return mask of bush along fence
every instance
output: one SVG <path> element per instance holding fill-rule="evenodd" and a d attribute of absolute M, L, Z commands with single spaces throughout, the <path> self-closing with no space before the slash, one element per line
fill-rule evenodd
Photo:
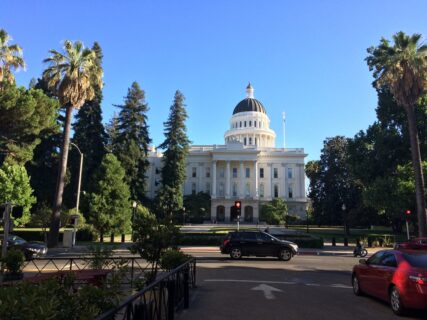
<path fill-rule="evenodd" d="M 196 260 L 193 258 L 170 272 L 162 274 L 153 282 L 134 295 L 128 298 L 116 307 L 100 315 L 96 320 L 108 320 L 112 319 L 117 320 L 124 319 L 129 320 L 134 319 L 173 320 L 177 311 L 189 308 L 189 296 L 190 288 L 195 288 L 196 284 Z"/>

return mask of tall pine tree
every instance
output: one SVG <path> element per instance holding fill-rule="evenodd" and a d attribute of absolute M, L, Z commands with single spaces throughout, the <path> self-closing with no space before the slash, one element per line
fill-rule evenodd
<path fill-rule="evenodd" d="M 101 103 L 103 98 L 101 86 L 94 84 L 95 98 L 91 101 L 86 101 L 79 110 L 76 116 L 76 121 L 73 125 L 74 129 L 74 135 L 71 141 L 76 144 L 84 155 L 84 162 L 82 170 L 82 176 L 81 189 L 90 192 L 93 182 L 94 173 L 99 166 L 106 152 L 107 136 L 102 121 L 102 116 Z M 77 187 L 78 177 L 80 162 L 80 155 L 77 150 L 70 151 L 70 162 L 71 182 L 68 186 L 74 190 L 68 190 L 67 194 L 73 195 L 71 204 L 69 206 L 74 204 Z M 96 52 L 96 62 L 101 69 L 102 66 L 102 49 L 96 41 L 91 49 Z"/>
<path fill-rule="evenodd" d="M 177 90 L 175 94 L 174 101 L 170 109 L 168 120 L 164 123 L 165 129 L 164 128 L 165 141 L 158 147 L 164 150 L 163 159 L 163 165 L 161 173 L 162 181 L 162 186 L 159 191 L 157 201 L 159 208 L 163 214 L 171 215 L 182 207 L 183 203 L 183 186 L 186 177 L 185 170 L 186 159 L 191 141 L 187 137 L 185 122 L 188 116 L 185 107 L 183 94 Z"/>
<path fill-rule="evenodd" d="M 116 105 L 121 109 L 117 120 L 118 122 L 117 127 L 118 131 L 114 142 L 113 150 L 126 172 L 126 180 L 130 187 L 132 199 L 142 202 L 145 198 L 145 174 L 149 164 L 147 159 L 148 151 L 148 147 L 151 142 L 149 135 L 147 121 L 148 104 L 145 101 L 145 94 L 137 82 L 133 82 L 129 89 L 123 105 Z"/>

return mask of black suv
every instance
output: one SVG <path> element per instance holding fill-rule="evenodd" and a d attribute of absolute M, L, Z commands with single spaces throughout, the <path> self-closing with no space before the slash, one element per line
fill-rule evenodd
<path fill-rule="evenodd" d="M 236 231 L 234 232 L 230 232 L 224 240 L 220 247 L 221 253 L 230 255 L 232 259 L 239 259 L 243 256 L 273 256 L 277 257 L 281 260 L 288 261 L 298 252 L 298 245 L 292 242 L 278 239 L 270 234 L 260 231 Z"/>

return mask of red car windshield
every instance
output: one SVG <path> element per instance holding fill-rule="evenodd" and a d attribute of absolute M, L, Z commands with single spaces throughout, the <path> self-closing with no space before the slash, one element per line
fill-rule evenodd
<path fill-rule="evenodd" d="M 419 254 L 414 254 L 404 253 L 403 255 L 406 261 L 407 260 L 411 266 L 418 268 L 427 268 L 427 253 Z"/>

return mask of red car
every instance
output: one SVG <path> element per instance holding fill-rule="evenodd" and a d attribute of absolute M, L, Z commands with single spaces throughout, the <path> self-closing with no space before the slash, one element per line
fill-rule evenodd
<path fill-rule="evenodd" d="M 427 238 L 414 238 L 406 242 L 396 244 L 395 247 L 395 249 L 403 249 L 422 250 L 427 250 Z"/>
<path fill-rule="evenodd" d="M 427 309 L 427 252 L 411 250 L 384 250 L 376 253 L 368 259 L 360 259 L 359 264 L 354 266 L 352 274 L 352 280 L 353 290 L 356 295 L 368 294 L 389 302 L 394 313 L 400 315 L 404 313 L 406 309 Z"/>

